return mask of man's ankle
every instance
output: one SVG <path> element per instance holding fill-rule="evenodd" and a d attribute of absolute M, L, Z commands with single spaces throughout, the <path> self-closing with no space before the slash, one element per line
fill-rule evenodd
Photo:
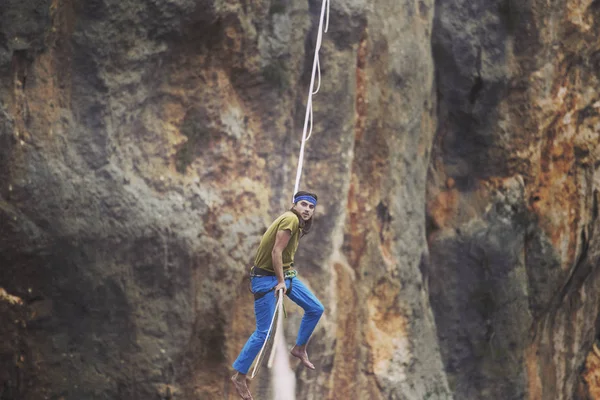
<path fill-rule="evenodd" d="M 246 376 L 246 375 L 238 371 L 235 371 L 235 374 L 231 377 L 234 379 L 241 381 L 245 380 Z"/>

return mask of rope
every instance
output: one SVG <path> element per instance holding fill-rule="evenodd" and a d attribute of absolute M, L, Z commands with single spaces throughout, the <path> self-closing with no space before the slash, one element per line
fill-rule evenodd
<path fill-rule="evenodd" d="M 295 185 L 293 194 L 298 192 L 302 172 L 305 148 L 305 144 L 312 135 L 313 121 L 312 96 L 318 93 L 321 83 L 321 75 L 319 57 L 319 52 L 322 42 L 323 33 L 328 31 L 329 21 L 330 0 L 323 0 L 322 5 L 316 44 L 310 85 L 308 95 L 303 132 L 299 156 Z M 318 83 L 316 90 L 313 90 L 315 81 L 315 75 L 317 75 Z M 323 30 L 323 25 L 325 17 L 326 16 L 325 28 Z"/>
<path fill-rule="evenodd" d="M 265 341 L 257 357 L 254 367 L 253 371 L 250 378 L 253 379 L 257 373 L 259 368 L 262 361 L 263 354 L 267 346 L 269 339 L 271 333 L 276 319 L 278 320 L 277 327 L 283 323 L 278 321 L 281 320 L 280 315 L 281 308 L 283 307 L 283 301 L 284 293 L 283 289 L 278 289 L 278 298 L 275 311 L 272 318 L 266 337 Z M 271 355 L 269 361 L 270 364 L 272 356 L 273 358 L 274 351 L 271 351 Z M 275 347 L 275 343 L 273 343 L 273 350 Z"/>
<path fill-rule="evenodd" d="M 282 300 L 277 304 L 276 313 L 278 315 L 273 346 L 267 365 L 269 369 L 272 368 L 275 354 L 277 350 L 277 346 L 278 342 L 282 340 L 283 330 L 283 318 L 280 316 L 283 311 L 285 315 L 285 310 L 284 306 L 283 301 L 284 294 L 282 289 L 280 289 L 279 298 Z"/>

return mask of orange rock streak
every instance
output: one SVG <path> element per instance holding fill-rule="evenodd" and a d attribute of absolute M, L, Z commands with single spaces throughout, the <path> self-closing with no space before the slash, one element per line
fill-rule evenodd
<path fill-rule="evenodd" d="M 600 399 L 600 350 L 595 343 L 592 350 L 588 355 L 586 359 L 585 366 L 583 373 L 583 378 L 587 386 L 588 394 L 590 399 Z"/>

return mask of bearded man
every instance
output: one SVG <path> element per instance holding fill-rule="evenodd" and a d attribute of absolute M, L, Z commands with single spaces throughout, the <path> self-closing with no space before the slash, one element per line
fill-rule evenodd
<path fill-rule="evenodd" d="M 322 304 L 297 276 L 294 266 L 294 256 L 298 247 L 299 239 L 310 231 L 313 216 L 317 203 L 317 194 L 299 190 L 294 196 L 292 208 L 278 217 L 270 226 L 263 236 L 256 253 L 254 264 L 250 271 L 252 291 L 255 297 L 254 306 L 256 321 L 256 329 L 249 338 L 233 365 L 236 372 L 231 378 L 239 395 L 245 400 L 253 399 L 248 387 L 246 375 L 252 363 L 267 339 L 267 333 L 276 308 L 278 294 L 280 289 L 293 301 L 301 307 L 304 311 L 296 342 L 290 353 L 301 360 L 303 365 L 310 369 L 316 369 L 308 357 L 306 349 L 308 341 L 324 311 Z M 269 294 L 272 290 L 274 295 Z"/>

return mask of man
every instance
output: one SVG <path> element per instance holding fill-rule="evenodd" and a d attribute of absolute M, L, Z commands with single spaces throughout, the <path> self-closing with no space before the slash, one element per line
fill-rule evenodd
<path fill-rule="evenodd" d="M 233 365 L 236 372 L 231 378 L 239 395 L 245 400 L 252 400 L 252 396 L 248 388 L 246 375 L 252 363 L 267 339 L 267 333 L 276 307 L 278 290 L 282 289 L 289 298 L 304 309 L 304 313 L 295 346 L 291 349 L 291 354 L 300 359 L 303 365 L 310 369 L 316 369 L 308 357 L 306 349 L 308 341 L 324 310 L 323 306 L 313 294 L 296 276 L 296 272 L 293 268 L 294 257 L 300 238 L 309 232 L 317 202 L 317 195 L 308 192 L 300 191 L 294 195 L 293 207 L 275 220 L 263 235 L 255 257 L 254 265 L 251 270 L 251 284 L 255 299 L 254 304 L 256 323 L 256 329 L 250 337 Z"/>

